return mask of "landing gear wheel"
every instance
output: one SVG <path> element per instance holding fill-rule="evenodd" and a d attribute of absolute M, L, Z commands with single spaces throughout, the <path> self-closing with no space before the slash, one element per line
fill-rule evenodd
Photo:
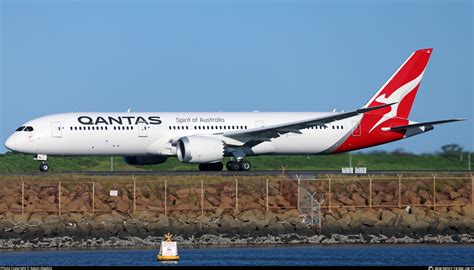
<path fill-rule="evenodd" d="M 229 166 L 229 171 L 237 171 L 241 170 L 241 166 L 240 162 L 235 161 L 231 161 L 230 165 Z"/>
<path fill-rule="evenodd" d="M 240 165 L 242 171 L 250 171 L 251 167 L 251 163 L 245 160 L 241 160 Z"/>
<path fill-rule="evenodd" d="M 214 171 L 222 171 L 224 166 L 223 167 L 223 163 L 222 162 L 218 162 L 216 163 L 210 163 L 213 165 Z"/>
<path fill-rule="evenodd" d="M 39 167 L 40 171 L 43 172 L 47 172 L 49 170 L 49 166 L 46 162 L 42 162 Z"/>
<path fill-rule="evenodd" d="M 226 168 L 229 172 L 231 169 L 231 165 L 233 161 L 228 161 L 226 164 Z"/>

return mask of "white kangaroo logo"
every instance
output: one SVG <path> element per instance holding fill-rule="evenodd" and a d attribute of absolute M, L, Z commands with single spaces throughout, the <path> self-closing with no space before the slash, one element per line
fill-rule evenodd
<path fill-rule="evenodd" d="M 388 96 L 385 94 L 379 96 L 374 100 L 380 103 L 387 104 L 397 102 L 390 106 L 390 111 L 384 114 L 380 119 L 371 129 L 369 133 L 382 123 L 390 119 L 395 117 L 398 113 L 398 107 L 400 103 L 405 97 L 407 95 L 416 88 L 419 84 L 422 78 L 424 70 L 418 77 L 402 86 L 396 90 Z"/>

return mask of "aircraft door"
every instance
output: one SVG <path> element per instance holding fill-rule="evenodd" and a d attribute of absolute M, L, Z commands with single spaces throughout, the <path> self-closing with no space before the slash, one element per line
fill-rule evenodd
<path fill-rule="evenodd" d="M 148 130 L 147 126 L 143 123 L 139 123 L 138 126 L 138 136 L 141 137 L 147 137 L 148 135 Z"/>
<path fill-rule="evenodd" d="M 53 138 L 61 138 L 62 136 L 62 130 L 61 123 L 58 121 L 52 121 L 51 124 L 51 134 Z"/>
<path fill-rule="evenodd" d="M 256 128 L 263 127 L 265 126 L 264 121 L 255 121 L 255 126 Z"/>
<path fill-rule="evenodd" d="M 353 121 L 352 124 L 353 127 L 355 127 L 352 132 L 352 136 L 361 136 L 361 120 L 360 122 L 358 121 Z"/>

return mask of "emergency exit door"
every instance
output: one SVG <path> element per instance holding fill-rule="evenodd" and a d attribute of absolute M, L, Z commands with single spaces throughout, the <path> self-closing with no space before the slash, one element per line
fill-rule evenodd
<path fill-rule="evenodd" d="M 265 125 L 264 121 L 255 121 L 255 127 L 257 128 L 262 127 L 266 126 Z"/>
<path fill-rule="evenodd" d="M 61 138 L 62 136 L 62 130 L 61 123 L 58 121 L 52 121 L 51 124 L 51 134 L 53 138 Z"/>
<path fill-rule="evenodd" d="M 143 123 L 139 123 L 138 126 L 138 136 L 141 137 L 147 137 L 148 133 L 148 127 Z"/>

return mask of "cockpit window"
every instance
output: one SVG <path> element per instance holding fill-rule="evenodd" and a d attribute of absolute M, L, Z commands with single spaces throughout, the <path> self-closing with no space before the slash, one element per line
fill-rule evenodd
<path fill-rule="evenodd" d="M 33 127 L 29 126 L 27 126 L 24 130 L 24 131 L 29 132 L 33 131 Z"/>
<path fill-rule="evenodd" d="M 26 127 L 24 126 L 22 126 L 18 128 L 17 127 L 16 131 L 24 131 L 22 130 Z"/>

